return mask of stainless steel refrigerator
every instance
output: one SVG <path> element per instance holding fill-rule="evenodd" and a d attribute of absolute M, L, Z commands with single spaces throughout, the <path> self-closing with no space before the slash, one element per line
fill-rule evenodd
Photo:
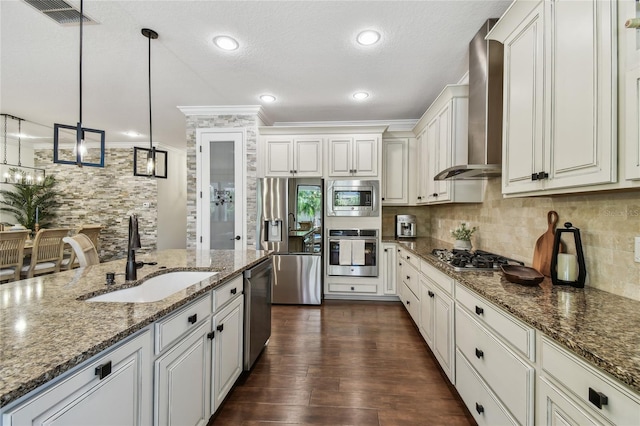
<path fill-rule="evenodd" d="M 273 259 L 272 304 L 306 304 L 319 305 L 322 301 L 322 264 L 323 225 L 322 221 L 324 208 L 323 185 L 322 179 L 301 178 L 266 178 L 258 180 L 258 201 L 257 240 L 260 248 L 275 251 Z"/>

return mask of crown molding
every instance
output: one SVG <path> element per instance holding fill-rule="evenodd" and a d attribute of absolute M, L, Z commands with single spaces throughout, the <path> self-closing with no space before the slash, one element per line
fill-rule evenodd
<path fill-rule="evenodd" d="M 389 126 L 385 125 L 344 125 L 329 124 L 325 125 L 315 125 L 309 126 L 303 125 L 281 126 L 264 126 L 258 127 L 259 133 L 262 135 L 275 135 L 318 134 L 365 134 L 376 133 L 380 134 L 385 132 Z"/>
<path fill-rule="evenodd" d="M 272 122 L 265 113 L 260 105 L 223 105 L 219 106 L 176 106 L 185 116 L 201 115 L 205 116 L 222 115 L 256 115 L 265 125 L 271 125 Z"/>
<path fill-rule="evenodd" d="M 418 120 L 416 119 L 398 119 L 394 120 L 365 120 L 343 121 L 321 121 L 299 122 L 275 122 L 272 127 L 306 127 L 310 128 L 343 127 L 358 126 L 367 127 L 385 126 L 387 131 L 408 131 L 412 130 Z"/>

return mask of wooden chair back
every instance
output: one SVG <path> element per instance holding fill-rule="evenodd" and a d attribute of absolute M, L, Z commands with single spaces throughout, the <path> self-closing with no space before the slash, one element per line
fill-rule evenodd
<path fill-rule="evenodd" d="M 30 278 L 36 275 L 52 272 L 59 272 L 61 263 L 63 256 L 63 251 L 64 243 L 62 239 L 69 234 L 70 229 L 66 228 L 59 228 L 55 229 L 42 229 L 35 235 L 30 264 L 22 269 L 22 276 Z"/>
<path fill-rule="evenodd" d="M 24 246 L 29 234 L 28 230 L 22 231 L 0 231 L 0 281 L 13 280 L 20 280 L 20 271 L 22 267 L 24 254 Z M 13 274 L 7 273 L 13 269 Z"/>
<path fill-rule="evenodd" d="M 84 267 L 97 264 L 99 263 L 99 259 L 97 251 L 92 241 L 87 235 L 79 233 L 72 237 L 64 237 L 63 241 L 71 246 L 74 252 L 75 256 L 78 260 L 80 267 Z"/>
<path fill-rule="evenodd" d="M 94 246 L 96 250 L 98 250 L 99 236 L 100 233 L 103 228 L 101 225 L 83 225 L 79 228 L 78 233 L 87 235 L 90 239 Z"/>

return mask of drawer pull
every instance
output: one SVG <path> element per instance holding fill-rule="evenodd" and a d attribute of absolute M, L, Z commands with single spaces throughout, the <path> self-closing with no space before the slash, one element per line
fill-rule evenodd
<path fill-rule="evenodd" d="M 475 313 L 478 315 L 483 315 L 484 311 L 484 309 L 483 308 L 476 305 L 475 308 Z"/>
<path fill-rule="evenodd" d="M 408 299 L 406 302 L 407 305 L 410 305 L 410 301 Z"/>
<path fill-rule="evenodd" d="M 428 293 L 429 297 L 433 298 L 435 295 L 432 291 L 429 290 Z"/>
<path fill-rule="evenodd" d="M 224 324 L 221 324 L 217 326 L 216 329 L 220 332 L 222 332 L 224 328 Z"/>
<path fill-rule="evenodd" d="M 231 294 L 234 295 L 237 293 L 237 288 L 232 288 L 230 291 Z"/>
<path fill-rule="evenodd" d="M 406 256 L 406 259 L 409 260 L 410 260 L 410 256 Z"/>
<path fill-rule="evenodd" d="M 590 387 L 589 390 L 589 401 L 598 408 L 601 409 L 603 405 L 608 405 L 608 397 L 604 394 L 595 390 Z"/>
<path fill-rule="evenodd" d="M 195 324 L 197 321 L 197 314 L 194 314 L 188 317 L 188 322 L 191 324 Z"/>
<path fill-rule="evenodd" d="M 350 287 L 351 291 L 355 291 L 355 287 L 352 286 Z"/>
<path fill-rule="evenodd" d="M 475 350 L 475 354 L 478 359 L 483 358 L 484 354 L 483 351 L 477 348 Z"/>
<path fill-rule="evenodd" d="M 108 362 L 99 366 L 95 368 L 95 375 L 99 376 L 99 380 L 101 380 L 110 374 L 112 370 L 112 365 L 111 361 Z"/>
<path fill-rule="evenodd" d="M 215 336 L 215 331 L 212 331 L 207 334 L 207 338 L 210 340 L 213 340 Z"/>
<path fill-rule="evenodd" d="M 479 413 L 477 414 L 482 414 L 484 411 L 484 407 L 480 404 L 476 402 L 475 407 L 476 405 L 476 411 Z"/>

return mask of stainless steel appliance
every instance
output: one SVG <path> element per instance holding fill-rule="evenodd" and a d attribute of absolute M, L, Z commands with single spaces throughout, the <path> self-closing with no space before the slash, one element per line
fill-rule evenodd
<path fill-rule="evenodd" d="M 327 216 L 379 216 L 379 182 L 372 180 L 333 180 L 328 183 L 327 192 Z"/>
<path fill-rule="evenodd" d="M 244 324 L 244 357 L 243 362 L 245 371 L 250 370 L 258 357 L 268 342 L 271 334 L 271 296 L 272 274 L 272 264 L 271 260 L 266 260 L 244 272 L 244 289 L 245 301 Z"/>
<path fill-rule="evenodd" d="M 500 265 L 508 265 L 512 262 L 524 266 L 523 262 L 512 259 L 496 254 L 480 250 L 473 251 L 452 249 L 454 250 L 440 249 L 434 249 L 430 255 L 445 263 L 453 268 L 456 272 L 479 272 L 486 271 L 491 272 L 500 270 Z"/>
<path fill-rule="evenodd" d="M 416 219 L 415 215 L 395 215 L 396 225 L 395 238 L 414 238 L 417 236 L 417 232 Z"/>
<path fill-rule="evenodd" d="M 378 277 L 378 230 L 372 229 L 335 229 L 328 231 L 329 256 L 328 267 L 328 275 L 335 276 L 345 276 Z"/>
<path fill-rule="evenodd" d="M 322 221 L 323 203 L 323 179 L 264 178 L 258 180 L 258 206 L 257 239 L 260 248 L 273 251 L 273 275 L 271 299 L 273 304 L 322 304 L 322 253 L 323 231 Z M 304 222 L 304 226 L 299 226 L 299 222 Z"/>

